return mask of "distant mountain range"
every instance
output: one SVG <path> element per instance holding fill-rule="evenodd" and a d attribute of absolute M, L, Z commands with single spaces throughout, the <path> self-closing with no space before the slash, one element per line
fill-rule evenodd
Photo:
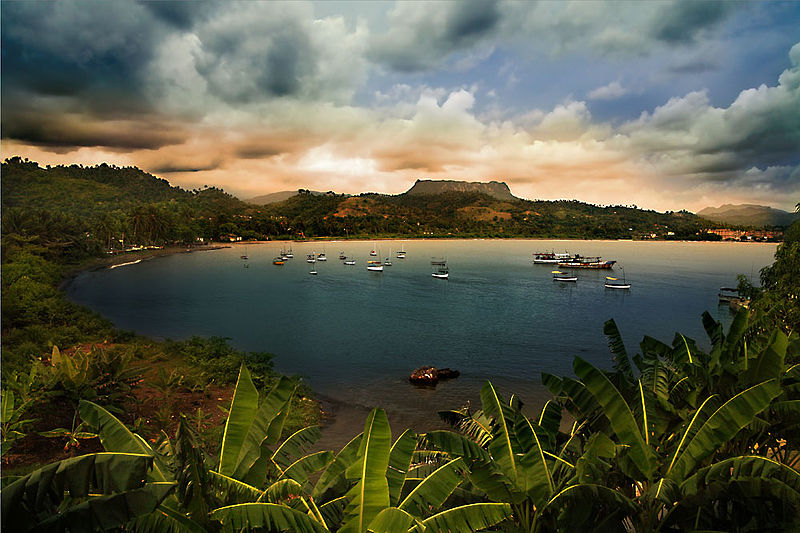
<path fill-rule="evenodd" d="M 790 226 L 800 215 L 765 206 L 750 204 L 725 204 L 719 207 L 707 207 L 697 212 L 697 215 L 710 220 L 727 224 L 749 226 Z"/>

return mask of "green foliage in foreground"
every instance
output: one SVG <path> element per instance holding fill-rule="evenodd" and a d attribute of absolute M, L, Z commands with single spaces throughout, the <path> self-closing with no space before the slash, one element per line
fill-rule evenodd
<path fill-rule="evenodd" d="M 542 376 L 554 398 L 530 416 L 515 395 L 505 400 L 489 382 L 481 390 L 482 409 L 441 412 L 454 431 L 434 431 L 418 436 L 407 430 L 393 440 L 385 412 L 375 408 L 366 419 L 364 430 L 339 451 L 306 452 L 321 434 L 315 425 L 287 435 L 283 432 L 297 384 L 285 377 L 261 395 L 246 367 L 242 366 L 226 421 L 220 452 L 214 459 L 203 453 L 189 424 L 182 420 L 174 439 L 164 438 L 152 446 L 100 406 L 83 400 L 78 411 L 109 452 L 144 456 L 151 461 L 144 487 L 173 487 L 149 508 L 112 507 L 115 520 L 131 531 L 251 531 L 343 532 L 476 531 L 498 526 L 507 531 L 687 531 L 691 530 L 780 531 L 800 528 L 800 335 L 765 329 L 742 310 L 727 332 L 707 314 L 704 318 L 712 349 L 701 351 L 693 340 L 677 333 L 670 345 L 645 336 L 638 354 L 630 357 L 613 319 L 605 327 L 615 369 L 604 372 L 576 356 L 573 377 Z M 59 519 L 55 507 L 80 513 L 81 498 L 58 504 L 50 501 L 27 503 L 36 523 Z M 3 503 L 19 500 L 19 484 L 2 489 Z M 63 482 L 52 481 L 54 494 L 62 493 Z M 129 490 L 122 485 L 98 494 Z M 108 530 L 95 520 L 93 529 Z M 571 424 L 561 419 L 567 410 Z"/>

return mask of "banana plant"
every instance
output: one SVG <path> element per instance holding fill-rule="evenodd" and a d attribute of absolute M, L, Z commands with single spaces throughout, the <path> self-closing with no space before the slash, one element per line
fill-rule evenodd
<path fill-rule="evenodd" d="M 460 458 L 468 465 L 470 488 L 480 497 L 509 504 L 513 512 L 512 518 L 519 530 L 529 532 L 555 530 L 558 523 L 567 523 L 571 517 L 559 514 L 564 502 L 583 494 L 583 506 L 577 506 L 586 512 L 602 513 L 604 509 L 634 504 L 618 493 L 605 487 L 608 467 L 607 460 L 615 455 L 617 448 L 604 434 L 597 434 L 587 440 L 583 431 L 586 422 L 574 423 L 569 432 L 561 432 L 561 407 L 552 400 L 546 403 L 536 417 L 528 418 L 522 412 L 522 402 L 513 396 L 507 401 L 502 398 L 488 381 L 481 390 L 482 410 L 472 413 L 468 409 L 440 413 L 457 431 L 432 431 L 423 436 L 425 446 L 445 452 L 447 459 Z M 579 529 L 580 521 L 588 518 L 585 513 L 572 513 Z"/>
<path fill-rule="evenodd" d="M 616 452 L 607 459 L 616 475 L 610 489 L 617 493 L 616 527 L 621 527 L 624 519 L 633 530 L 685 530 L 722 523 L 738 510 L 764 502 L 770 503 L 772 512 L 759 525 L 769 524 L 769 518 L 797 516 L 800 506 L 800 475 L 792 468 L 764 455 L 766 448 L 749 439 L 754 432 L 769 434 L 774 441 L 786 437 L 785 428 L 771 424 L 771 414 L 786 392 L 782 386 L 787 374 L 783 364 L 787 343 L 781 332 L 771 335 L 764 348 L 751 352 L 750 367 L 736 377 L 737 387 L 726 396 L 731 381 L 728 369 L 736 362 L 739 340 L 727 343 L 719 328 L 713 330 L 716 337 L 714 355 L 703 354 L 684 341 L 683 353 L 647 338 L 642 345 L 646 355 L 634 358 L 641 376 L 620 376 L 620 363 L 615 372 L 604 372 L 576 357 L 573 368 L 583 388 L 574 387 L 570 378 L 547 377 L 548 387 L 579 422 L 589 429 L 594 419 L 586 413 L 599 409 L 609 424 L 602 432 L 590 429 L 591 437 L 602 434 L 616 445 Z M 720 392 L 708 394 L 704 388 L 714 380 L 699 380 L 689 371 L 681 378 L 681 361 L 692 367 L 699 360 L 708 363 L 713 358 L 715 367 L 703 376 L 722 377 Z M 697 384 L 692 401 L 685 401 L 686 395 L 672 393 L 682 380 Z M 583 393 L 584 389 L 593 397 L 594 405 L 584 398 L 572 397 L 574 390 Z M 766 472 L 781 478 L 775 481 L 765 480 Z M 739 443 L 748 444 L 743 455 Z M 591 411 L 577 407 L 592 404 Z M 565 500 L 565 508 L 576 507 Z M 617 346 L 617 358 L 624 352 Z M 788 412 L 794 407 L 784 403 Z M 677 399 L 681 405 L 670 404 Z M 735 334 L 727 338 L 742 338 Z M 733 327 L 743 329 L 742 323 Z"/>
<path fill-rule="evenodd" d="M 150 455 L 126 453 L 97 453 L 80 456 L 52 463 L 18 479 L 0 491 L 2 502 L 2 529 L 9 531 L 60 531 L 83 532 L 104 531 L 122 527 L 139 517 L 153 512 L 175 488 L 175 483 L 144 481 L 155 462 Z"/>
<path fill-rule="evenodd" d="M 440 509 L 467 478 L 466 467 L 462 459 L 452 459 L 421 478 L 414 474 L 423 470 L 423 465 L 412 464 L 417 437 L 409 431 L 404 431 L 392 444 L 390 427 L 385 411 L 375 408 L 367 418 L 364 432 L 348 443 L 334 458 L 310 490 L 298 483 L 286 484 L 279 490 L 274 486 L 264 493 L 261 501 L 222 507 L 212 512 L 212 518 L 219 520 L 225 530 L 249 530 L 261 528 L 273 531 L 363 533 L 387 533 L 417 531 L 478 531 L 502 522 L 510 516 L 510 506 L 503 503 L 475 503 Z"/>
<path fill-rule="evenodd" d="M 113 415 L 101 407 L 83 400 L 78 407 L 81 418 L 96 431 L 104 448 L 109 451 L 144 454 L 153 458 L 153 467 L 147 478 L 155 482 L 179 482 L 179 490 L 161 503 L 156 511 L 136 522 L 135 529 L 141 531 L 185 531 L 196 532 L 212 530 L 218 525 L 208 519 L 208 511 L 225 502 L 255 501 L 268 485 L 280 479 L 306 478 L 326 465 L 331 452 L 304 457 L 294 462 L 294 457 L 319 436 L 319 428 L 315 426 L 305 428 L 281 441 L 284 425 L 297 384 L 293 379 L 282 377 L 263 398 L 259 394 L 246 367 L 242 364 L 228 414 L 219 457 L 215 460 L 208 459 L 200 452 L 188 424 L 182 419 L 174 442 L 165 436 L 154 446 L 130 430 Z"/>

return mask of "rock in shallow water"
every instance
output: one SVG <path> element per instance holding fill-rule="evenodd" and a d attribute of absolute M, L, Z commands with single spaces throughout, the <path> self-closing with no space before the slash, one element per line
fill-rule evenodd
<path fill-rule="evenodd" d="M 440 380 L 449 379 L 457 377 L 461 374 L 459 371 L 448 368 L 438 369 L 432 366 L 424 366 L 417 369 L 412 372 L 409 379 L 411 383 L 425 385 L 435 385 Z"/>

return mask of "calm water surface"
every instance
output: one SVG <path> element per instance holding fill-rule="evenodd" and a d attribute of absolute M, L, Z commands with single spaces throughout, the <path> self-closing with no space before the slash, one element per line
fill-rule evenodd
<path fill-rule="evenodd" d="M 81 273 L 67 288 L 69 298 L 101 313 L 120 327 L 158 338 L 182 339 L 195 335 L 229 337 L 240 350 L 273 352 L 278 371 L 304 375 L 317 393 L 338 403 L 345 432 L 352 437 L 349 425 L 363 425 L 362 411 L 377 405 L 387 409 L 394 424 L 422 430 L 437 426 L 436 410 L 459 407 L 469 399 L 475 404 L 481 384 L 489 377 L 506 396 L 513 392 L 535 407 L 547 397 L 540 384 L 540 373 L 571 374 L 572 357 L 578 355 L 601 367 L 611 366 L 602 324 L 614 317 L 632 354 L 645 333 L 669 343 L 677 330 L 708 346 L 699 316 L 706 309 L 719 319 L 729 321 L 728 310 L 717 306 L 718 287 L 734 285 L 737 273 L 757 276 L 759 269 L 772 262 L 775 244 L 595 241 L 406 241 L 407 259 L 395 259 L 399 241 L 292 244 L 295 257 L 282 267 L 270 264 L 282 243 L 240 246 L 229 249 L 163 257 L 119 268 Z M 532 253 L 538 250 L 566 251 L 617 260 L 633 287 L 629 292 L 604 289 L 605 271 L 580 271 L 577 284 L 556 283 L 551 278 L 552 265 L 532 265 Z M 425 364 L 459 369 L 462 377 L 430 389 L 415 388 L 406 381 L 410 370 Z M 377 247 L 383 259 L 391 254 L 393 265 L 380 274 L 366 271 L 369 250 Z M 447 257 L 450 280 L 432 278 L 431 257 Z M 317 276 L 311 276 L 305 254 L 325 251 L 329 261 L 316 263 Z M 337 258 L 341 251 L 357 260 L 356 266 L 345 266 Z M 244 250 L 250 257 L 246 269 L 240 256 Z"/>

